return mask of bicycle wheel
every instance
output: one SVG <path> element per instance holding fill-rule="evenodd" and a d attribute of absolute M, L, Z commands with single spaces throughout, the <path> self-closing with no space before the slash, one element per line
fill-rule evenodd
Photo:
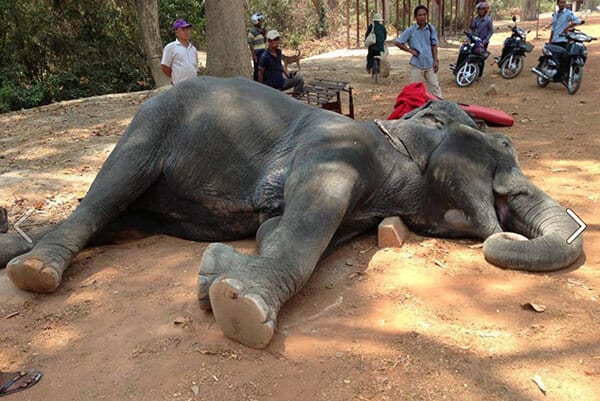
<path fill-rule="evenodd" d="M 378 80 L 379 70 L 379 59 L 375 58 L 373 62 L 373 66 L 371 72 L 373 84 L 374 83 L 376 84 Z"/>

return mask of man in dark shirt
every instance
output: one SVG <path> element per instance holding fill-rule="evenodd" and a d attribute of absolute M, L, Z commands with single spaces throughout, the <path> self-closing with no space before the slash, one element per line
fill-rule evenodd
<path fill-rule="evenodd" d="M 282 62 L 282 53 L 279 48 L 280 40 L 280 36 L 277 31 L 271 30 L 266 34 L 268 45 L 267 50 L 263 53 L 259 62 L 258 81 L 276 89 L 281 91 L 294 87 L 293 95 L 297 97 L 301 94 L 304 86 L 304 79 L 297 74 L 289 74 Z"/>

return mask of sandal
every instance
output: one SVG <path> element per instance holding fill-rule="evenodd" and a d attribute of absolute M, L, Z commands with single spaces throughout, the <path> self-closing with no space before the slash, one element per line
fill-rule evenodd
<path fill-rule="evenodd" d="M 0 385 L 0 397 L 15 393 L 29 388 L 38 383 L 42 376 L 41 372 L 32 369 L 26 372 L 0 372 L 0 378 L 4 379 L 8 377 L 12 376 L 12 378 L 6 381 L 4 384 Z"/>

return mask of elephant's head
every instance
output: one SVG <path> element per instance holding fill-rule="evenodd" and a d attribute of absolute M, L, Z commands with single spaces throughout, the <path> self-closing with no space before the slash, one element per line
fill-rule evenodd
<path fill-rule="evenodd" d="M 409 217 L 408 224 L 416 231 L 431 235 L 450 237 L 472 237 L 484 239 L 484 254 L 487 260 L 502 267 L 530 271 L 549 271 L 563 268 L 574 262 L 582 252 L 583 241 L 581 236 L 568 245 L 567 240 L 578 227 L 563 207 L 529 181 L 521 172 L 514 146 L 507 135 L 480 132 L 472 119 L 453 102 L 433 102 L 409 115 L 407 120 L 383 123 L 392 138 L 402 145 L 417 164 L 422 176 L 423 194 L 421 215 Z"/>

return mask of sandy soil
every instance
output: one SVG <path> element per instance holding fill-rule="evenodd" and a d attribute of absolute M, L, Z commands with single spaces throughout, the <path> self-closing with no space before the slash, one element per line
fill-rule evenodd
<path fill-rule="evenodd" d="M 157 236 L 120 245 L 92 248 L 80 254 L 54 295 L 35 295 L 16 290 L 0 270 L 0 371 L 37 367 L 45 374 L 41 382 L 29 390 L 11 396 L 10 400 L 338 400 L 515 400 L 600 400 L 600 202 L 600 141 L 597 135 L 600 113 L 596 103 L 600 92 L 600 43 L 592 43 L 582 89 L 573 97 L 558 83 L 541 90 L 527 69 L 514 80 L 502 80 L 496 66 L 487 65 L 484 78 L 469 89 L 457 88 L 447 66 L 456 58 L 456 46 L 441 49 L 441 84 L 448 99 L 496 107 L 514 115 L 515 127 L 498 129 L 515 140 L 523 170 L 537 184 L 565 206 L 573 209 L 589 226 L 585 233 L 585 255 L 568 269 L 550 274 L 527 274 L 502 270 L 486 262 L 475 241 L 434 239 L 411 235 L 401 249 L 377 249 L 375 233 L 366 234 L 320 263 L 308 285 L 282 308 L 274 341 L 265 351 L 254 351 L 223 337 L 212 315 L 197 308 L 195 286 L 200 258 L 207 244 Z M 33 208 L 28 224 L 60 220 L 72 210 L 148 92 L 93 98 L 0 115 L 0 205 L 9 209 L 11 229 L 16 220 Z M 374 85 L 364 70 L 364 51 L 331 58 L 301 60 L 304 76 L 348 80 L 354 88 L 357 120 L 385 118 L 391 110 L 396 96 L 407 82 L 406 55 L 391 52 L 392 74 L 380 84 Z M 590 17 L 584 31 L 600 37 L 600 16 Z M 527 63 L 533 66 L 548 32 L 544 31 Z M 499 30 L 490 49 L 495 56 L 508 30 Z M 250 253 L 256 244 L 251 239 L 233 244 Z M 526 303 L 544 305 L 544 312 L 533 311 Z"/>

